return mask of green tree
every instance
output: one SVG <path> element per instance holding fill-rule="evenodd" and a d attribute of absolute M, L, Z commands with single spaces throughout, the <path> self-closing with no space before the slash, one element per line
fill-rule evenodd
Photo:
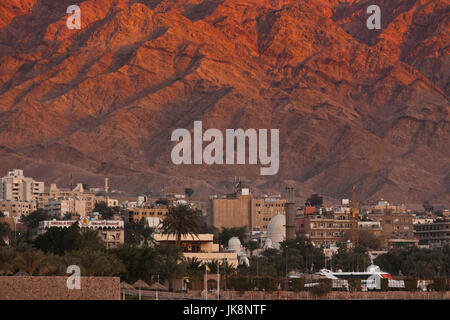
<path fill-rule="evenodd" d="M 191 188 L 186 188 L 184 189 L 185 195 L 189 198 L 187 199 L 191 199 L 191 197 L 194 192 L 195 191 Z"/>
<path fill-rule="evenodd" d="M 142 246 L 146 247 L 150 246 L 155 243 L 155 240 L 153 236 L 155 229 L 150 227 L 144 227 L 141 232 L 142 242 Z"/>
<path fill-rule="evenodd" d="M 86 228 L 81 230 L 81 248 L 91 250 L 102 250 L 106 247 L 105 246 L 100 236 L 98 228 L 97 230 L 94 230 Z"/>
<path fill-rule="evenodd" d="M 48 257 L 43 252 L 29 246 L 21 249 L 15 258 L 14 263 L 15 268 L 27 272 L 30 276 L 41 275 L 45 274 L 48 269 Z"/>
<path fill-rule="evenodd" d="M 174 292 L 175 288 L 175 282 L 177 278 L 177 274 L 185 275 L 186 271 L 186 264 L 182 263 L 179 263 L 182 258 L 182 254 L 180 246 L 168 245 L 157 246 L 156 248 L 159 254 L 158 267 L 158 273 L 163 277 L 161 278 L 169 280 L 169 289 Z"/>
<path fill-rule="evenodd" d="M 13 272 L 15 271 L 15 267 L 14 264 L 16 256 L 16 250 L 10 247 L 0 247 L 0 270 L 8 271 Z"/>
<path fill-rule="evenodd" d="M 248 251 L 249 249 L 250 254 L 250 258 L 254 257 L 253 256 L 253 252 L 258 249 L 260 248 L 259 242 L 251 240 L 247 242 L 243 245 L 245 246 Z"/>
<path fill-rule="evenodd" d="M 30 230 L 37 229 L 39 225 L 39 222 L 46 220 L 49 220 L 50 218 L 49 214 L 45 210 L 41 209 L 37 209 L 36 211 L 31 212 L 28 216 L 22 215 L 21 220 L 27 227 Z"/>
<path fill-rule="evenodd" d="M 170 207 L 166 216 L 162 223 L 161 231 L 165 234 L 170 235 L 174 235 L 176 240 L 176 244 L 179 248 L 181 245 L 181 241 L 183 236 L 187 236 L 192 235 L 198 236 L 198 232 L 200 227 L 200 220 L 198 212 L 194 210 L 187 205 L 179 205 Z"/>
<path fill-rule="evenodd" d="M 7 242 L 6 238 L 7 240 L 9 237 L 11 232 L 10 225 L 7 223 L 0 223 L 0 245 L 5 245 Z"/>
<path fill-rule="evenodd" d="M 153 274 L 156 274 L 159 270 L 161 257 L 156 248 L 150 247 L 136 247 L 126 244 L 118 248 L 110 249 L 110 252 L 116 256 L 121 261 L 125 268 L 120 275 L 121 279 L 130 283 L 132 283 L 140 279 L 147 282 L 150 282 Z"/>
<path fill-rule="evenodd" d="M 181 251 L 181 240 L 183 236 L 198 236 L 199 231 L 201 224 L 198 212 L 187 205 L 181 205 L 169 207 L 167 214 L 162 223 L 161 229 L 164 235 L 175 235 L 176 245 L 180 253 Z M 167 272 L 172 272 L 172 278 L 171 285 L 173 291 L 175 283 L 178 265 L 178 260 L 175 261 L 177 265 L 172 265 L 174 256 L 178 258 L 181 257 L 173 254 L 166 257 L 165 263 Z"/>
<path fill-rule="evenodd" d="M 429 279 L 443 275 L 447 276 L 450 270 L 448 265 L 449 257 L 449 251 L 447 246 L 439 249 L 425 249 L 414 247 L 409 247 L 407 248 L 398 248 L 389 250 L 386 254 L 381 255 L 376 258 L 374 263 L 380 266 L 383 270 L 395 275 L 403 275 L 420 279 Z"/>
<path fill-rule="evenodd" d="M 247 237 L 247 228 L 248 227 L 244 226 L 242 227 L 222 228 L 222 231 L 219 233 L 218 238 L 221 244 L 225 247 L 229 244 L 228 243 L 229 239 L 233 237 L 237 237 L 240 239 L 241 243 L 244 243 Z"/>
<path fill-rule="evenodd" d="M 118 275 L 126 270 L 121 261 L 114 255 L 103 251 L 92 250 L 73 251 L 72 255 L 79 264 L 81 269 L 82 274 L 86 276 L 111 276 Z"/>
<path fill-rule="evenodd" d="M 323 203 L 323 197 L 322 197 L 317 194 L 313 194 L 308 198 L 307 199 L 305 205 L 309 206 L 320 207 Z"/>
<path fill-rule="evenodd" d="M 101 202 L 97 202 L 94 207 L 94 212 L 99 212 L 100 215 L 101 213 L 102 218 L 107 220 L 112 219 L 113 215 L 114 217 L 115 211 L 114 212 L 113 208 L 109 207 L 106 202 L 102 201 Z"/>
<path fill-rule="evenodd" d="M 367 253 L 367 249 L 361 246 L 358 246 L 354 248 L 346 248 L 345 244 L 341 244 L 339 248 L 337 253 L 333 255 L 333 269 L 341 269 L 344 271 L 352 271 L 361 272 L 365 271 L 370 264 L 370 258 Z"/>
<path fill-rule="evenodd" d="M 124 228 L 124 243 L 133 246 L 140 246 L 142 242 L 142 233 L 145 227 L 145 224 L 141 222 L 126 222 Z"/>

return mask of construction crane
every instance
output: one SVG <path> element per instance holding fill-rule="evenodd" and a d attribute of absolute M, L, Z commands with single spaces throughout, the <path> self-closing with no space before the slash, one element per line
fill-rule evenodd
<path fill-rule="evenodd" d="M 359 241 L 358 226 L 359 203 L 356 198 L 356 190 L 355 186 L 352 186 L 351 217 L 351 242 L 353 247 L 357 246 Z"/>

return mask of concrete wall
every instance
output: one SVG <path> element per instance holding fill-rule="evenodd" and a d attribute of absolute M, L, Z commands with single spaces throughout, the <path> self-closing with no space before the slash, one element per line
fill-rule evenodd
<path fill-rule="evenodd" d="M 120 277 L 81 277 L 81 290 L 68 290 L 66 282 L 68 277 L 62 276 L 4 276 L 0 278 L 0 300 L 120 300 Z"/>

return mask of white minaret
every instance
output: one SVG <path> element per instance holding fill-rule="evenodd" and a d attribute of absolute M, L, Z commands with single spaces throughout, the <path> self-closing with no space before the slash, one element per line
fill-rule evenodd
<path fill-rule="evenodd" d="M 108 184 L 109 178 L 105 178 L 105 181 L 104 190 L 107 194 L 109 192 L 109 188 Z"/>

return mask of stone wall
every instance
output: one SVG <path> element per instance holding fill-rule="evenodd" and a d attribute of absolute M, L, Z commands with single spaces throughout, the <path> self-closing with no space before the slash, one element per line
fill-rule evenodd
<path fill-rule="evenodd" d="M 120 277 L 81 277 L 81 289 L 68 289 L 66 282 L 68 277 L 62 276 L 4 276 L 0 278 L 0 300 L 120 300 Z"/>

